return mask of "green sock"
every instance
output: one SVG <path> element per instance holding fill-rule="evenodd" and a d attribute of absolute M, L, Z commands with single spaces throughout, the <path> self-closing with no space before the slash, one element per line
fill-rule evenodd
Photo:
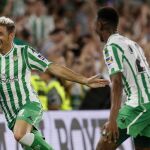
<path fill-rule="evenodd" d="M 30 147 L 34 150 L 54 150 L 43 138 L 39 131 L 35 130 L 32 131 L 32 132 L 34 135 L 34 140 L 31 146 Z"/>

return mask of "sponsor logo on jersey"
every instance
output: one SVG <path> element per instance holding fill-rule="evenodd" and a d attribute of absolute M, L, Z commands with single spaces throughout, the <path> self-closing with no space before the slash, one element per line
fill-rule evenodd
<path fill-rule="evenodd" d="M 6 77 L 3 73 L 0 79 L 1 84 L 3 82 L 7 83 L 14 82 L 20 80 L 16 77 L 14 77 L 6 78 Z"/>
<path fill-rule="evenodd" d="M 15 62 L 18 58 L 16 54 L 13 58 L 13 59 Z"/>
<path fill-rule="evenodd" d="M 104 52 L 106 57 L 109 57 L 109 53 L 107 49 L 106 48 L 105 52 Z"/>
<path fill-rule="evenodd" d="M 113 63 L 113 59 L 111 55 L 110 57 L 107 57 L 106 60 L 107 65 L 109 66 Z"/>
<path fill-rule="evenodd" d="M 45 60 L 45 57 L 43 56 L 39 53 L 38 56 L 41 60 Z"/>

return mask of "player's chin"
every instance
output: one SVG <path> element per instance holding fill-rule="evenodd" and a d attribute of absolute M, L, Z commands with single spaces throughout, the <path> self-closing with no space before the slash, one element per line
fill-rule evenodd
<path fill-rule="evenodd" d="M 104 40 L 101 40 L 101 42 L 104 42 Z"/>
<path fill-rule="evenodd" d="M 101 42 L 104 42 L 104 39 L 102 35 L 100 37 Z"/>

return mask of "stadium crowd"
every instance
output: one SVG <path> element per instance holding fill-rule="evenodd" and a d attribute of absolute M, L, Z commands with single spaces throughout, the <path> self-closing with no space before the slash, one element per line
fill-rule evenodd
<path fill-rule="evenodd" d="M 149 53 L 150 45 L 150 2 L 145 0 L 54 0 L 2 0 L 0 7 L 0 16 L 7 16 L 13 19 L 16 23 L 16 37 L 14 41 L 15 44 L 28 44 L 34 48 L 49 60 L 66 66 L 77 72 L 89 77 L 95 74 L 101 73 L 101 78 L 109 78 L 105 64 L 102 55 L 103 43 L 100 42 L 95 31 L 95 27 L 96 13 L 99 8 L 105 6 L 110 6 L 114 7 L 118 10 L 120 17 L 119 32 L 124 35 L 139 43 L 143 48 L 148 61 L 150 65 L 150 51 Z M 95 89 L 90 89 L 85 86 L 70 82 L 57 78 L 52 74 L 34 71 L 31 78 L 31 83 L 38 95 L 43 105 L 44 110 L 83 110 L 106 109 L 110 108 L 110 87 L 108 86 Z"/>

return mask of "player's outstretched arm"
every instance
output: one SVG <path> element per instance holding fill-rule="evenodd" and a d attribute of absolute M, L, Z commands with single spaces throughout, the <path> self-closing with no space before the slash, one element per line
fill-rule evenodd
<path fill-rule="evenodd" d="M 77 73 L 66 67 L 58 65 L 58 64 L 53 63 L 53 65 L 52 63 L 48 69 L 48 71 L 56 76 L 63 78 L 70 81 L 77 82 L 81 84 L 84 84 L 88 86 L 93 88 L 102 87 L 109 84 L 109 81 L 108 80 L 100 79 L 99 80 L 99 75 L 94 76 L 90 78 L 87 78 Z"/>

